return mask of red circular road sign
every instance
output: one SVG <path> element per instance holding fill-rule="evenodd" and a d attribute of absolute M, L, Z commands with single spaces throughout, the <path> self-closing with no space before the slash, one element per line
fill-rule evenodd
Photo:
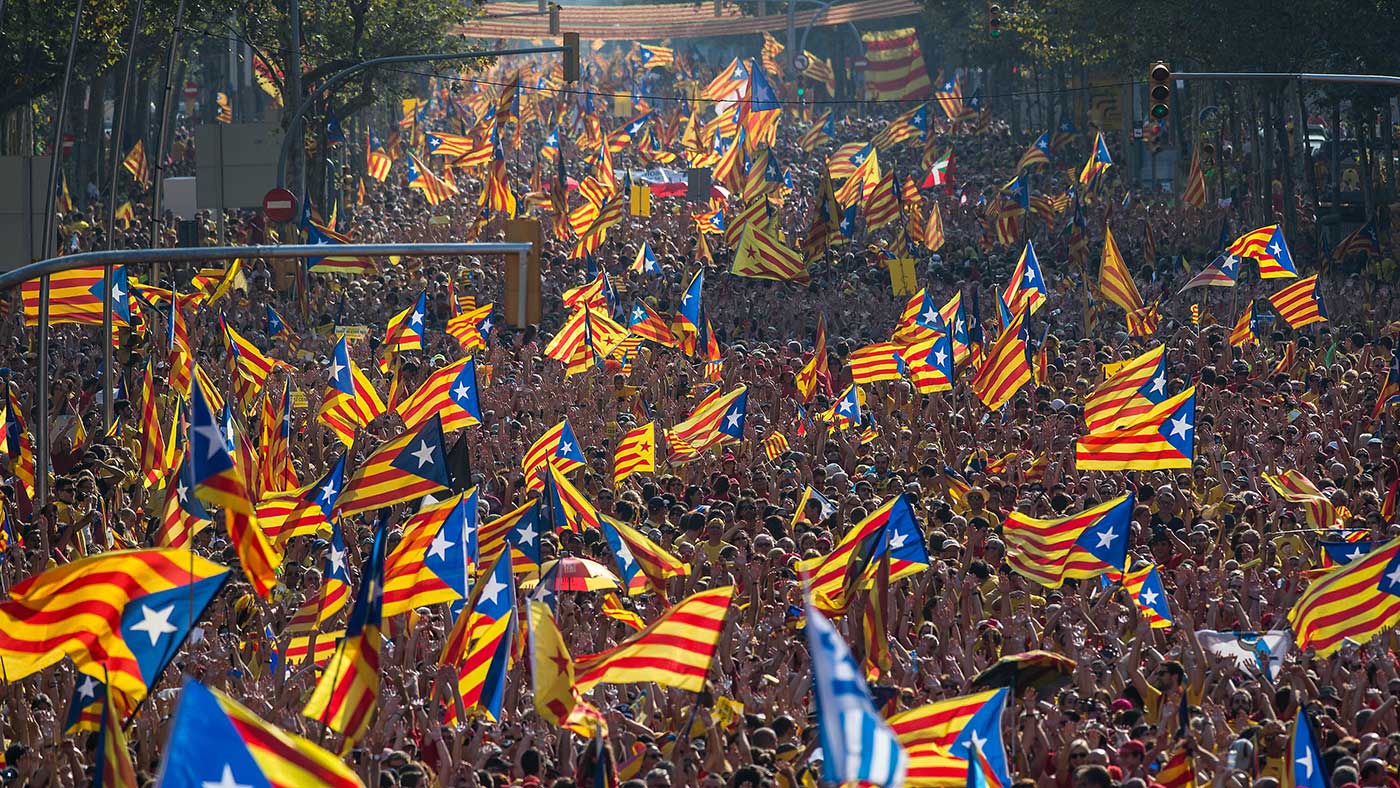
<path fill-rule="evenodd" d="M 292 220 L 296 212 L 296 197 L 292 192 L 284 188 L 273 188 L 267 192 L 263 199 L 262 206 L 267 218 L 274 222 L 286 222 Z"/>

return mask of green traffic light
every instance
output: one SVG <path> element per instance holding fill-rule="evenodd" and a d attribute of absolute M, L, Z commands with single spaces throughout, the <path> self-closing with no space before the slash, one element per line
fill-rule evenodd
<path fill-rule="evenodd" d="M 990 34 L 992 38 L 998 38 L 1001 34 L 1001 30 L 993 29 Z"/>
<path fill-rule="evenodd" d="M 1164 104 L 1156 104 L 1151 107 L 1150 113 L 1153 118 L 1159 120 L 1165 119 L 1168 115 L 1170 111 L 1169 105 Z"/>
<path fill-rule="evenodd" d="M 797 92 L 798 97 L 805 95 L 805 88 L 803 87 L 798 87 Z"/>

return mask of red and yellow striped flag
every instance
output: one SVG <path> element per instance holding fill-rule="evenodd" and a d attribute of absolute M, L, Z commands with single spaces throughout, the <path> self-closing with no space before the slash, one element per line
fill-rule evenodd
<path fill-rule="evenodd" d="M 1004 329 L 988 353 L 972 382 L 974 392 L 987 408 L 994 411 L 1000 409 L 1024 386 L 1032 380 L 1032 373 L 1027 357 L 1027 345 L 1021 334 L 1026 312 L 1020 310 Z"/>
<path fill-rule="evenodd" d="M 615 485 L 634 473 L 651 473 L 655 471 L 656 444 L 655 439 L 655 422 L 648 422 L 629 431 L 620 439 L 615 450 L 614 471 L 613 475 Z"/>
<path fill-rule="evenodd" d="M 763 440 L 763 445 L 767 458 L 771 461 L 775 461 L 784 453 L 789 450 L 789 443 L 782 433 L 774 432 Z"/>
<path fill-rule="evenodd" d="M 1288 619 L 1296 636 L 1297 648 L 1311 649 L 1320 657 L 1327 657 L 1339 650 L 1347 640 L 1364 645 L 1380 632 L 1390 629 L 1400 620 L 1400 538 L 1381 545 L 1364 556 L 1325 575 L 1308 588 L 1289 613 Z"/>
<path fill-rule="evenodd" d="M 732 585 L 699 592 L 673 606 L 647 627 L 608 651 L 580 658 L 576 665 L 577 689 L 583 693 L 600 683 L 622 684 L 650 682 L 692 692 L 700 692 L 703 688 L 734 592 Z"/>

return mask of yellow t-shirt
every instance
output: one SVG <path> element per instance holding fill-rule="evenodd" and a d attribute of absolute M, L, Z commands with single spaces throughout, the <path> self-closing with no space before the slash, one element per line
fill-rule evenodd
<path fill-rule="evenodd" d="M 1149 685 L 1143 695 L 1145 717 L 1148 723 L 1154 725 L 1160 723 L 1163 697 L 1163 693 L 1155 688 Z M 1203 700 L 1204 690 L 1188 692 L 1188 701 L 1190 705 L 1200 706 Z"/>

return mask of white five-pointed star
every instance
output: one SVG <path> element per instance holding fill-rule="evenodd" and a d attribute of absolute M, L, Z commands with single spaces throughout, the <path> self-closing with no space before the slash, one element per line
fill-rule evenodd
<path fill-rule="evenodd" d="M 728 427 L 733 428 L 737 428 L 744 415 L 736 411 L 737 412 L 730 413 L 726 418 L 728 422 Z"/>
<path fill-rule="evenodd" d="M 478 326 L 479 333 L 488 335 L 492 327 L 491 318 L 487 317 Z"/>
<path fill-rule="evenodd" d="M 987 737 L 980 735 L 977 731 L 973 730 L 969 736 L 971 743 L 980 751 L 985 751 L 987 741 Z"/>
<path fill-rule="evenodd" d="M 85 676 L 83 683 L 76 688 L 81 699 L 95 699 L 98 682 L 91 676 Z"/>
<path fill-rule="evenodd" d="M 188 487 L 182 480 L 176 489 L 177 495 L 180 502 L 182 503 L 186 501 L 188 496 Z"/>
<path fill-rule="evenodd" d="M 1270 253 L 1275 256 L 1277 256 L 1281 250 L 1281 248 L 1277 242 L 1274 242 L 1269 248 Z"/>
<path fill-rule="evenodd" d="M 848 413 L 852 410 L 854 403 L 848 399 L 843 399 L 838 409 L 843 413 Z"/>
<path fill-rule="evenodd" d="M 902 531 L 898 531 L 888 540 L 888 549 L 895 550 L 902 548 L 908 540 L 908 534 Z"/>
<path fill-rule="evenodd" d="M 948 353 L 941 347 L 934 351 L 934 356 L 939 366 L 941 367 L 945 365 Z"/>
<path fill-rule="evenodd" d="M 1097 534 L 1097 547 L 1104 548 L 1109 548 L 1118 535 L 1114 529 L 1110 528 Z"/>
<path fill-rule="evenodd" d="M 567 455 L 573 452 L 573 446 L 571 442 L 567 441 L 563 441 L 559 447 L 559 455 Z"/>
<path fill-rule="evenodd" d="M 1034 270 L 1028 267 L 1024 275 L 1025 280 L 1028 284 L 1035 282 L 1036 276 Z"/>
<path fill-rule="evenodd" d="M 1222 264 L 1221 268 L 1227 271 L 1233 268 L 1238 261 L 1238 259 L 1232 255 L 1227 257 Z"/>
<path fill-rule="evenodd" d="M 340 378 L 342 373 L 346 368 L 344 365 L 340 365 L 338 361 L 334 361 L 330 369 L 330 379 L 337 382 Z"/>
<path fill-rule="evenodd" d="M 426 464 L 431 465 L 436 464 L 433 458 L 434 448 L 428 445 L 424 439 L 420 439 L 420 444 L 418 449 L 410 453 L 413 457 L 417 459 L 419 469 Z"/>
<path fill-rule="evenodd" d="M 457 544 L 447 539 L 444 531 L 439 531 L 432 542 L 428 554 L 440 560 L 445 560 L 445 552 Z"/>
<path fill-rule="evenodd" d="M 346 551 L 343 549 L 337 549 L 333 544 L 328 555 L 328 562 L 331 568 L 331 574 L 340 574 L 345 572 L 345 559 Z"/>
<path fill-rule="evenodd" d="M 323 499 L 329 501 L 335 497 L 337 492 L 337 487 L 333 478 L 328 478 L 327 483 L 323 486 L 319 488 L 321 490 Z"/>
<path fill-rule="evenodd" d="M 458 386 L 452 391 L 452 396 L 454 400 L 461 401 L 465 401 L 468 397 L 470 393 L 470 389 L 465 384 L 459 382 Z"/>
<path fill-rule="evenodd" d="M 1170 433 L 1172 437 L 1180 437 L 1185 438 L 1192 427 L 1188 421 L 1187 416 L 1183 413 L 1176 418 L 1169 421 L 1171 425 Z"/>
<path fill-rule="evenodd" d="M 631 566 L 635 561 L 630 549 L 626 543 L 622 542 L 616 552 L 619 565 L 624 568 Z"/>
<path fill-rule="evenodd" d="M 1314 767 L 1311 751 L 1306 749 L 1302 757 L 1295 759 L 1295 763 L 1301 765 L 1304 769 L 1306 778 L 1311 779 Z"/>
<path fill-rule="evenodd" d="M 527 523 L 525 527 L 517 531 L 517 535 L 520 543 L 529 545 L 535 542 L 537 535 L 533 523 Z"/>
<path fill-rule="evenodd" d="M 682 302 L 687 304 L 693 295 L 688 291 L 683 295 Z"/>
<path fill-rule="evenodd" d="M 1344 557 L 1350 562 L 1362 557 L 1364 554 L 1360 548 L 1353 548 L 1353 550 Z"/>
<path fill-rule="evenodd" d="M 492 604 L 495 604 L 501 591 L 505 590 L 506 586 L 497 579 L 493 572 L 482 592 L 482 598 L 489 598 Z"/>
<path fill-rule="evenodd" d="M 1164 393 L 1166 380 L 1164 374 L 1159 372 L 1157 376 L 1152 379 L 1152 384 L 1150 391 L 1154 393 Z"/>
<path fill-rule="evenodd" d="M 1391 572 L 1386 574 L 1385 577 L 1391 586 L 1400 585 L 1400 565 L 1397 565 Z"/>
<path fill-rule="evenodd" d="M 1142 603 L 1150 607 L 1154 607 L 1159 596 L 1155 591 L 1149 589 L 1143 591 L 1140 596 Z"/>
<path fill-rule="evenodd" d="M 194 427 L 194 431 L 198 434 L 204 436 L 208 443 L 208 458 L 212 458 L 218 455 L 220 452 L 225 450 L 225 437 L 223 432 L 215 424 L 202 424 Z"/>
<path fill-rule="evenodd" d="M 123 297 L 124 295 L 122 288 L 121 282 L 117 281 L 113 281 L 112 286 L 112 297 L 115 299 Z"/>
<path fill-rule="evenodd" d="M 960 333 L 964 330 L 965 324 L 963 318 L 957 318 L 955 325 L 955 331 Z"/>
<path fill-rule="evenodd" d="M 421 325 L 423 321 L 423 312 L 415 311 L 411 314 L 409 322 L 413 325 Z"/>
<path fill-rule="evenodd" d="M 635 322 L 639 322 L 645 319 L 646 315 L 644 311 L 640 307 L 634 311 L 632 320 Z"/>
<path fill-rule="evenodd" d="M 921 315 L 922 321 L 929 323 L 935 323 L 939 314 L 931 308 Z"/>
<path fill-rule="evenodd" d="M 252 788 L 251 785 L 239 783 L 235 780 L 233 775 L 231 765 L 225 764 L 223 768 L 221 779 L 216 782 L 206 781 L 202 781 L 202 788 Z"/>
<path fill-rule="evenodd" d="M 131 626 L 131 630 L 145 632 L 149 637 L 151 646 L 155 646 L 163 634 L 176 632 L 178 628 L 169 621 L 174 609 L 174 604 L 170 604 L 159 611 L 143 604 L 141 608 L 142 621 Z"/>

